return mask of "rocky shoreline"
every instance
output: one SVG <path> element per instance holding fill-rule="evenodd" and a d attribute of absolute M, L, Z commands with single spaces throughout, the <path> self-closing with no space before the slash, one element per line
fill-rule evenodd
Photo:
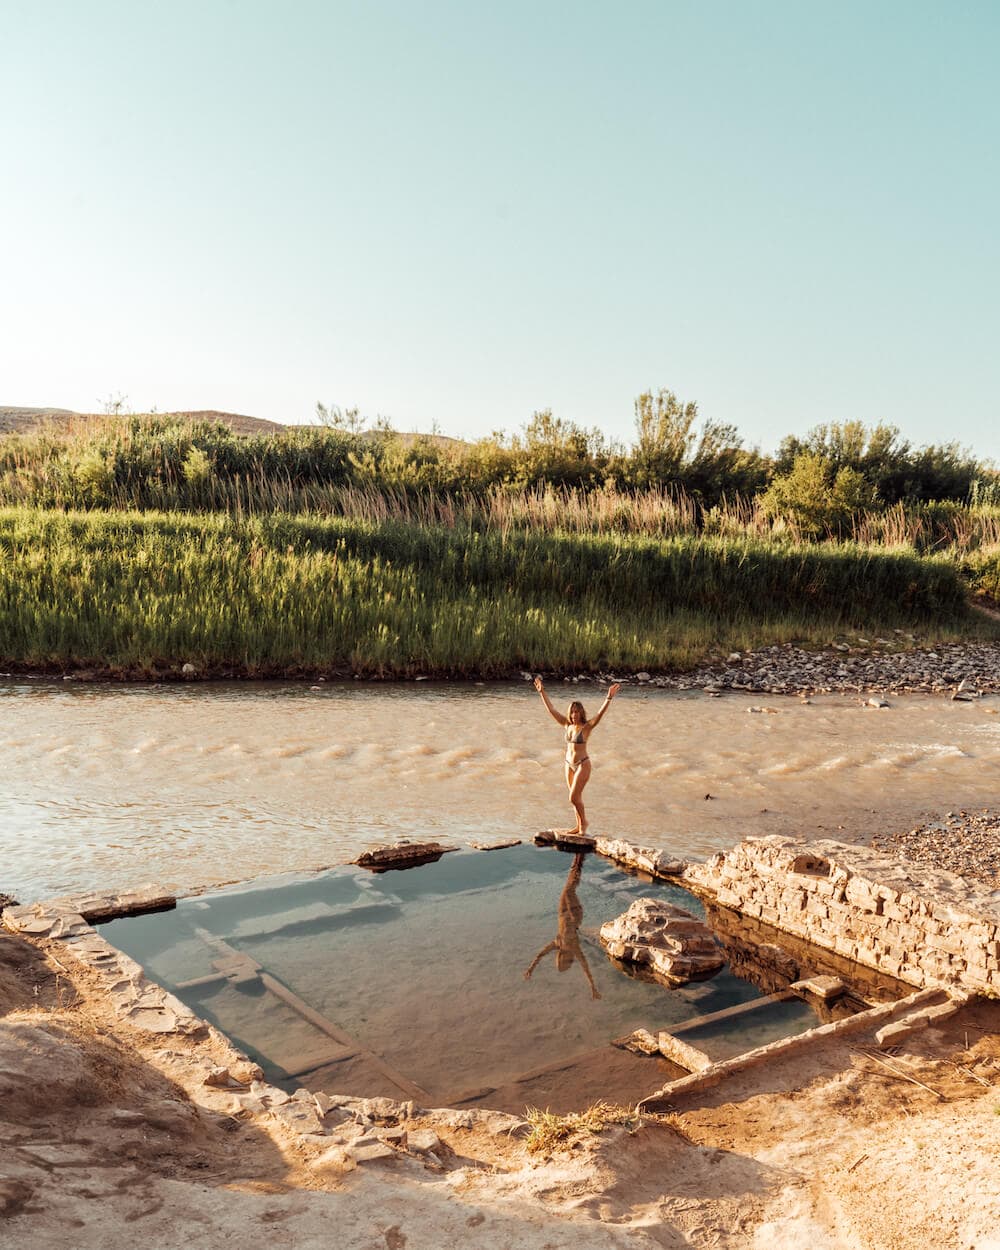
<path fill-rule="evenodd" d="M 985 810 L 976 812 L 949 812 L 941 819 L 927 822 L 908 831 L 892 834 L 876 834 L 871 843 L 874 848 L 928 868 L 943 869 L 968 879 L 979 881 L 1000 891 L 1000 811 Z"/>
<path fill-rule="evenodd" d="M 214 667 L 188 663 L 161 668 L 68 668 L 64 665 L 32 666 L 6 661 L 0 677 L 95 682 L 167 684 L 212 681 L 284 681 L 295 682 L 364 681 L 384 683 L 438 681 L 467 682 L 530 680 L 539 672 L 549 680 L 568 684 L 621 682 L 669 689 L 778 694 L 799 694 L 878 691 L 889 693 L 992 693 L 1000 691 L 1000 642 L 958 642 L 935 645 L 919 643 L 915 635 L 894 630 L 892 638 L 846 635 L 820 650 L 810 650 L 790 643 L 724 654 L 716 652 L 709 659 L 685 670 L 628 670 L 568 673 L 564 670 L 532 670 L 427 672 L 416 669 L 405 675 L 361 674 L 337 667 L 321 670 L 277 666 L 247 670 L 231 666 Z"/>
<path fill-rule="evenodd" d="M 598 682 L 620 681 L 678 690 L 704 689 L 707 693 L 740 692 L 778 694 L 801 694 L 878 691 L 886 693 L 949 693 L 974 699 L 977 694 L 1000 692 L 1000 643 L 962 643 L 925 647 L 906 646 L 898 640 L 858 638 L 851 643 L 834 643 L 822 651 L 811 651 L 789 644 L 730 654 L 683 673 L 601 673 Z M 563 678 L 567 682 L 591 680 L 585 677 Z"/>

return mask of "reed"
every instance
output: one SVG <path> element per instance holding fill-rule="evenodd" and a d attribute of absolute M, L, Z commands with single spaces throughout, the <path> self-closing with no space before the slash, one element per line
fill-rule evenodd
<path fill-rule="evenodd" d="M 953 561 L 844 545 L 786 545 L 749 539 L 551 533 L 510 527 L 486 531 L 458 523 L 426 525 L 316 517 L 1 509 L 0 514 L 0 659 L 9 666 L 97 668 L 131 674 L 165 672 L 190 660 L 202 670 L 256 676 L 298 673 L 501 675 L 517 669 L 583 671 L 690 666 L 715 648 L 794 640 L 823 643 L 840 628 L 886 629 L 917 623 L 946 631 L 967 629 L 964 589 Z"/>

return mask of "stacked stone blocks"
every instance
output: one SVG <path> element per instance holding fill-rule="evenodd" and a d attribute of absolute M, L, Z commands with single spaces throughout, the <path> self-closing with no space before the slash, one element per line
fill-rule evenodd
<path fill-rule="evenodd" d="M 879 852 L 830 841 L 806 843 L 791 838 L 771 837 L 747 840 L 702 864 L 688 865 L 682 880 L 697 892 L 705 892 L 717 902 L 913 986 L 952 986 L 989 995 L 1000 994 L 1000 892 L 974 886 L 951 873 L 928 870 L 918 881 L 908 874 L 914 870 Z"/>

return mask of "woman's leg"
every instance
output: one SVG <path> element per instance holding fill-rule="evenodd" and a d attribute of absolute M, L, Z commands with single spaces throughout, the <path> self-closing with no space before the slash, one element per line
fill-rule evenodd
<path fill-rule="evenodd" d="M 576 828 L 573 832 L 582 833 L 586 832 L 588 825 L 582 800 L 582 793 L 591 773 L 591 764 L 590 760 L 585 760 L 575 769 L 569 794 L 569 799 L 576 812 L 577 822 Z"/>
<path fill-rule="evenodd" d="M 567 787 L 568 795 L 572 795 L 576 772 L 572 765 L 567 762 L 565 764 L 565 779 Z M 559 832 L 568 833 L 575 832 L 575 829 L 564 829 Z M 569 799 L 572 803 L 572 798 Z"/>

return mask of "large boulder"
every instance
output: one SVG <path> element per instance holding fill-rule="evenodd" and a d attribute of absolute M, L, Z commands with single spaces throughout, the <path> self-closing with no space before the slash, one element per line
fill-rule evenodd
<path fill-rule="evenodd" d="M 613 958 L 645 968 L 657 979 L 674 985 L 711 976 L 723 966 L 725 957 L 707 926 L 694 915 L 664 900 L 653 898 L 641 898 L 632 903 L 627 912 L 601 926 L 600 939 L 608 954 Z"/>

